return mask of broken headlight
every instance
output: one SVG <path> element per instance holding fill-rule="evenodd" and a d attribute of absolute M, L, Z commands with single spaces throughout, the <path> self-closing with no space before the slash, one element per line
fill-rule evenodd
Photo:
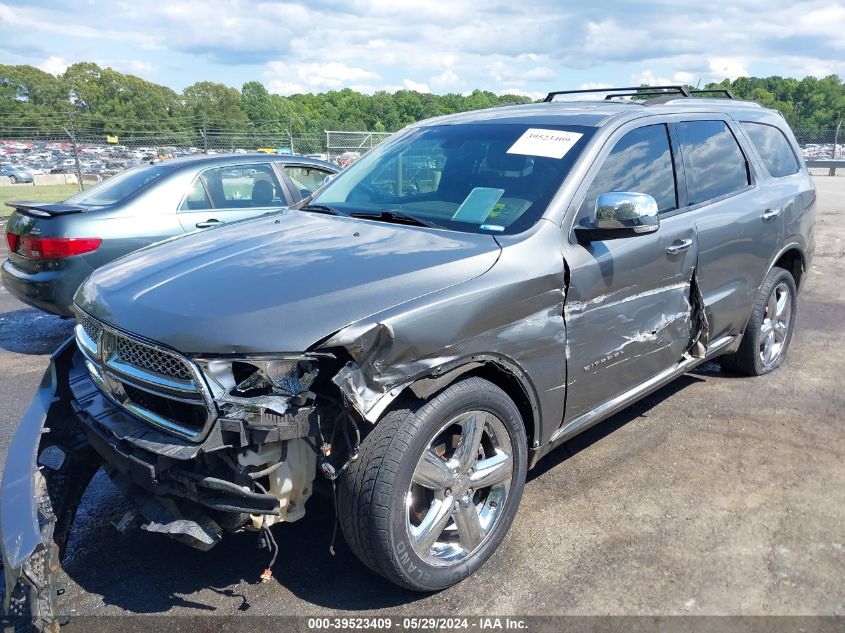
<path fill-rule="evenodd" d="M 291 406 L 303 406 L 314 396 L 309 390 L 319 372 L 313 359 L 302 356 L 263 357 L 241 357 L 206 359 L 197 360 L 210 385 L 216 402 L 224 415 L 250 413 L 258 413 L 265 409 L 282 416 Z"/>

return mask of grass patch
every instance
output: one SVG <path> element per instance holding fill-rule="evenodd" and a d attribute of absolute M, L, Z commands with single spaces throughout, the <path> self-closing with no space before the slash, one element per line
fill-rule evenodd
<path fill-rule="evenodd" d="M 21 201 L 56 202 L 63 201 L 78 192 L 77 185 L 42 185 L 38 186 L 26 185 L 20 185 L 18 186 L 6 186 L 0 187 L 0 217 L 10 215 L 14 210 L 4 204 L 9 201 Z"/>

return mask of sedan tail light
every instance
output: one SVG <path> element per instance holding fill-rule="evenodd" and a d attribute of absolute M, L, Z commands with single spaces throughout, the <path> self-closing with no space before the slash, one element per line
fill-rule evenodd
<path fill-rule="evenodd" d="M 102 242 L 101 238 L 57 238 L 25 236 L 7 232 L 6 237 L 10 251 L 14 252 L 30 260 L 61 259 L 94 251 L 98 249 Z"/>

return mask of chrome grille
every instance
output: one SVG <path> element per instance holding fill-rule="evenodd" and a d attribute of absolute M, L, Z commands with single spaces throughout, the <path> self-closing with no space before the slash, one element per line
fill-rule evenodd
<path fill-rule="evenodd" d="M 151 347 L 132 340 L 124 336 L 117 335 L 114 339 L 114 351 L 122 362 L 169 377 L 185 381 L 191 380 L 192 376 L 182 360 Z"/>
<path fill-rule="evenodd" d="M 77 317 L 79 323 L 76 328 L 77 345 L 86 358 L 86 365 L 95 383 L 108 397 L 139 418 L 162 429 L 190 440 L 201 440 L 216 418 L 217 411 L 210 393 L 198 368 L 188 359 L 177 352 L 137 338 L 115 329 L 80 311 Z"/>
<path fill-rule="evenodd" d="M 99 324 L 92 318 L 84 314 L 80 314 L 78 320 L 88 337 L 95 343 L 98 341 L 101 328 Z"/>

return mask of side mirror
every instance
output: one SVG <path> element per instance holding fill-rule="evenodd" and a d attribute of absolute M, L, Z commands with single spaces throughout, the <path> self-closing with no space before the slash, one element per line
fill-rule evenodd
<path fill-rule="evenodd" d="M 575 227 L 576 236 L 580 242 L 621 238 L 656 232 L 659 228 L 658 207 L 654 198 L 647 194 L 628 192 L 607 192 L 599 196 L 596 202 L 594 224 L 579 225 Z"/>

